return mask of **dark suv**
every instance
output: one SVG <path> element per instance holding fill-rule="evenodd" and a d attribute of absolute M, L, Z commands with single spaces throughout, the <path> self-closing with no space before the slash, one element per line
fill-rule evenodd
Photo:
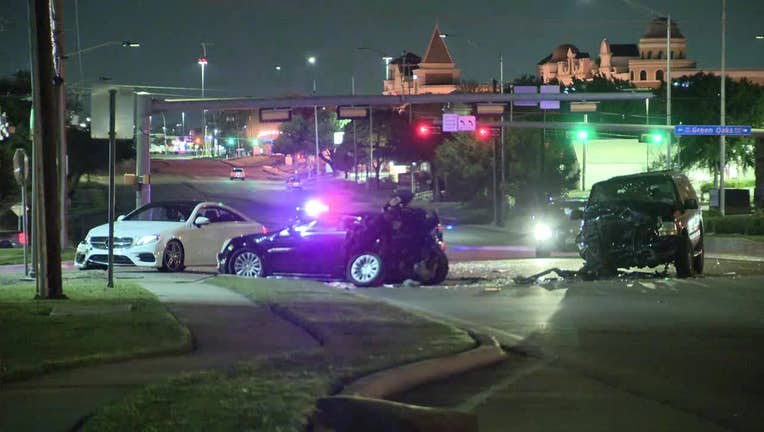
<path fill-rule="evenodd" d="M 618 267 L 652 267 L 664 264 L 674 264 L 678 277 L 683 278 L 702 273 L 704 264 L 703 233 L 703 222 L 696 193 L 685 174 L 669 171 L 657 171 L 616 177 L 594 184 L 584 213 L 577 212 L 575 216 L 583 218 L 582 228 L 577 240 L 580 255 L 586 261 L 585 270 L 594 275 L 614 274 Z"/>

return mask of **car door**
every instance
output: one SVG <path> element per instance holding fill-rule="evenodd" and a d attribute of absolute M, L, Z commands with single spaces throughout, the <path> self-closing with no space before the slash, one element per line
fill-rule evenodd
<path fill-rule="evenodd" d="M 341 217 L 329 216 L 318 220 L 308 226 L 299 236 L 303 238 L 295 250 L 295 259 L 301 261 L 308 274 L 333 276 L 338 274 L 338 267 L 343 267 L 343 245 L 346 235 L 346 231 L 343 226 Z"/>
<path fill-rule="evenodd" d="M 284 229 L 275 234 L 273 240 L 266 251 L 266 261 L 270 271 L 274 273 L 303 274 L 308 273 L 303 264 L 297 258 L 299 249 L 304 241 L 301 232 L 305 229 L 305 225 L 295 225 Z"/>

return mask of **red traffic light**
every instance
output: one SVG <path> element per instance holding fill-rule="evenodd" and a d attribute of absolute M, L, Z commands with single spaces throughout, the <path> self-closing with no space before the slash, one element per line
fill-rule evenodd
<path fill-rule="evenodd" d="M 490 128 L 486 126 L 480 126 L 476 128 L 475 132 L 478 139 L 484 140 L 489 138 L 492 136 L 492 132 Z"/>
<path fill-rule="evenodd" d="M 426 123 L 420 123 L 416 125 L 416 134 L 421 138 L 425 138 L 430 136 L 432 132 L 432 127 L 430 124 Z"/>

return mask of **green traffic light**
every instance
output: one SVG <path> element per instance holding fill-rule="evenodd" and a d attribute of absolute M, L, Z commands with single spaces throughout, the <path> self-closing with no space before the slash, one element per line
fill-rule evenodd
<path fill-rule="evenodd" d="M 588 131 L 584 129 L 582 129 L 577 131 L 577 135 L 578 140 L 582 141 L 588 139 L 589 135 Z"/>
<path fill-rule="evenodd" d="M 653 144 L 661 144 L 663 140 L 663 136 L 660 134 L 652 134 L 650 139 Z"/>
<path fill-rule="evenodd" d="M 233 137 L 228 137 L 226 141 L 228 145 L 234 145 L 235 143 L 235 138 Z"/>

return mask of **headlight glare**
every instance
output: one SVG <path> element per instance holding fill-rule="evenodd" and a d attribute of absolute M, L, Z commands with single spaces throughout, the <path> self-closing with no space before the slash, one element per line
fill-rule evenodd
<path fill-rule="evenodd" d="M 546 241 L 552 237 L 552 230 L 550 226 L 542 222 L 540 222 L 535 225 L 534 231 L 534 235 L 537 241 Z"/>

